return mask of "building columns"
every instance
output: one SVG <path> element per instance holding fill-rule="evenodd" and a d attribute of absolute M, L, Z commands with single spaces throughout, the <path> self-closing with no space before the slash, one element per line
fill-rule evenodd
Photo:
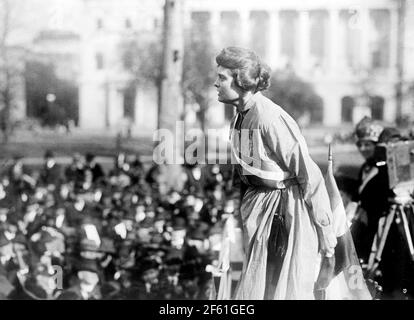
<path fill-rule="evenodd" d="M 338 44 L 339 32 L 339 10 L 335 9 L 329 10 L 329 29 L 328 34 L 330 35 L 326 39 L 325 45 L 327 45 L 329 49 L 328 54 L 328 60 L 329 70 L 332 75 L 335 75 L 339 68 L 339 64 L 341 63 L 340 58 L 338 47 L 339 43 Z M 326 42 L 329 41 L 329 43 Z"/>
<path fill-rule="evenodd" d="M 242 46 L 248 47 L 249 46 L 250 28 L 249 29 L 250 21 L 250 12 L 246 10 L 243 10 L 238 12 L 239 13 L 240 21 L 240 28 L 241 40 Z"/>
<path fill-rule="evenodd" d="M 210 33 L 212 38 L 213 46 L 215 47 L 216 51 L 221 45 L 220 33 L 218 32 L 220 24 L 221 19 L 221 15 L 220 11 L 211 11 L 210 14 Z"/>
<path fill-rule="evenodd" d="M 370 37 L 370 30 L 371 26 L 369 12 L 368 8 L 361 8 L 359 12 L 360 24 L 359 23 L 360 29 L 360 64 L 363 70 L 369 68 L 371 64 L 370 49 L 371 44 Z"/>
<path fill-rule="evenodd" d="M 309 11 L 299 11 L 299 43 L 298 47 L 299 51 L 299 69 L 305 73 L 309 70 L 309 66 L 310 44 L 310 34 Z"/>
<path fill-rule="evenodd" d="M 398 31 L 398 13 L 397 8 L 394 8 L 390 10 L 390 36 L 389 47 L 390 45 L 389 52 L 390 52 L 389 69 L 391 72 L 391 76 L 395 75 L 396 74 L 397 62 L 397 53 Z"/>
<path fill-rule="evenodd" d="M 269 17 L 269 28 L 270 32 L 268 32 L 268 41 L 269 47 L 267 51 L 267 60 L 271 68 L 275 69 L 275 68 L 279 67 L 278 63 L 280 54 L 280 26 L 279 11 L 271 11 Z"/>

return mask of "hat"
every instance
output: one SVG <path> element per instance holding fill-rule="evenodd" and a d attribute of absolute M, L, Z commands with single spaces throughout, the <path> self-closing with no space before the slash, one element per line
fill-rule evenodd
<path fill-rule="evenodd" d="M 54 157 L 54 153 L 50 150 L 46 150 L 45 155 L 44 153 L 44 158 L 52 158 Z"/>
<path fill-rule="evenodd" d="M 13 159 L 16 161 L 24 158 L 23 154 L 19 153 L 15 153 L 13 156 Z"/>
<path fill-rule="evenodd" d="M 366 116 L 356 125 L 355 132 L 355 134 L 358 140 L 368 140 L 374 142 L 378 142 L 379 138 L 380 135 L 383 130 L 383 128 L 381 125 L 374 121 L 370 118 Z"/>
<path fill-rule="evenodd" d="M 96 261 L 91 259 L 82 259 L 78 261 L 76 265 L 76 270 L 77 272 L 82 271 L 86 271 L 93 272 L 99 274 L 99 269 L 98 265 Z"/>
<path fill-rule="evenodd" d="M 182 264 L 183 256 L 183 252 L 184 251 L 173 248 L 171 248 L 165 257 L 165 262 L 167 265 Z"/>
<path fill-rule="evenodd" d="M 142 273 L 147 271 L 150 270 L 158 270 L 158 269 L 160 265 L 157 260 L 149 258 L 147 258 L 143 260 L 142 261 L 140 264 L 140 270 Z"/>
<path fill-rule="evenodd" d="M 393 127 L 385 127 L 379 137 L 378 141 L 381 143 L 387 143 L 391 141 L 389 140 L 396 138 L 396 139 L 400 139 L 402 136 L 400 132 L 397 128 Z"/>
<path fill-rule="evenodd" d="M 85 159 L 88 163 L 89 162 L 92 161 L 95 157 L 96 156 L 91 153 L 89 151 L 87 154 L 86 152 Z"/>
<path fill-rule="evenodd" d="M 172 224 L 172 228 L 175 230 L 180 230 L 185 229 L 187 228 L 187 224 L 185 218 L 178 216 L 177 216 L 173 218 Z"/>

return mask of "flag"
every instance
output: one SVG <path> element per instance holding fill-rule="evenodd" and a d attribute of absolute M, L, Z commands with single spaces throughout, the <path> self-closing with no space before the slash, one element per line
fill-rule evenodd
<path fill-rule="evenodd" d="M 329 145 L 328 166 L 325 178 L 325 183 L 328 194 L 333 215 L 333 225 L 337 240 L 337 245 L 335 249 L 335 254 L 331 257 L 322 257 L 321 266 L 319 274 L 315 286 L 315 298 L 325 300 L 359 300 L 372 299 L 364 279 L 363 274 L 355 248 L 346 217 L 346 213 L 339 190 L 336 183 L 333 173 L 333 161 L 331 145 Z"/>

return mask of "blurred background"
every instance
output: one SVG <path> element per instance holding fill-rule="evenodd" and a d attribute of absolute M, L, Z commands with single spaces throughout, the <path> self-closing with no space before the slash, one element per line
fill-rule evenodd
<path fill-rule="evenodd" d="M 411 58 L 414 48 L 414 5 L 409 1 L 398 0 L 338 1 L 323 0 L 301 1 L 228 1 L 182 0 L 180 32 L 184 45 L 181 81 L 183 104 L 177 107 L 177 119 L 185 121 L 188 127 L 215 128 L 225 140 L 234 110 L 216 101 L 213 84 L 215 76 L 215 54 L 224 46 L 236 45 L 253 48 L 274 70 L 272 85 L 267 94 L 294 116 L 306 132 L 310 144 L 319 143 L 329 134 L 340 140 L 346 140 L 355 123 L 365 115 L 384 122 L 408 126 L 413 122 L 414 64 Z M 111 143 L 116 144 L 116 137 L 137 138 L 145 152 L 151 151 L 151 143 L 147 141 L 157 127 L 160 114 L 159 101 L 164 29 L 164 1 L 128 0 L 117 1 L 109 0 L 0 0 L 1 25 L 0 114 L 2 139 L 4 143 L 21 143 L 20 148 L 29 151 L 32 156 L 37 154 L 36 150 L 24 148 L 34 139 L 48 143 L 47 131 L 53 130 L 52 141 L 60 140 L 71 147 L 113 137 Z M 9 145 L 6 150 L 15 149 Z M 68 140 L 77 142 L 73 145 Z"/>
<path fill-rule="evenodd" d="M 213 84 L 216 76 L 215 56 L 225 46 L 242 46 L 254 49 L 273 70 L 271 87 L 264 93 L 294 117 L 301 127 L 313 158 L 325 173 L 329 142 L 333 145 L 335 175 L 348 178 L 340 187 L 351 195 L 357 191 L 354 181 L 364 160 L 355 143 L 354 126 L 366 116 L 387 127 L 398 128 L 403 136 L 414 135 L 414 2 L 405 0 L 254 0 L 0 0 L 0 298 L 19 299 L 124 299 L 128 298 L 197 299 L 209 297 L 214 286 L 211 281 L 223 241 L 221 237 L 230 217 L 238 211 L 239 194 L 232 180 L 231 166 L 183 164 L 176 190 L 168 190 L 165 176 L 174 171 L 153 164 L 154 132 L 159 128 L 175 129 L 177 121 L 184 123 L 184 134 L 195 128 L 226 145 L 234 107 L 218 103 Z M 63 289 L 50 284 L 51 267 L 63 266 Z M 411 284 L 391 282 L 398 287 L 398 298 L 414 296 L 414 279 Z M 241 257 L 232 259 L 235 284 L 240 273 Z M 372 201 L 377 203 L 379 185 L 373 185 Z M 226 148 L 214 150 L 225 154 Z M 94 291 L 99 282 L 100 292 Z"/>

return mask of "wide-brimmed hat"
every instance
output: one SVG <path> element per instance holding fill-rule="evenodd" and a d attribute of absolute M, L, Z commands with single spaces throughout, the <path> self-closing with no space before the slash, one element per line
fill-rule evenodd
<path fill-rule="evenodd" d="M 82 271 L 86 271 L 93 272 L 99 274 L 100 272 L 99 267 L 97 261 L 93 259 L 89 259 L 81 258 L 80 261 L 79 259 L 75 265 L 75 268 L 77 272 Z"/>

